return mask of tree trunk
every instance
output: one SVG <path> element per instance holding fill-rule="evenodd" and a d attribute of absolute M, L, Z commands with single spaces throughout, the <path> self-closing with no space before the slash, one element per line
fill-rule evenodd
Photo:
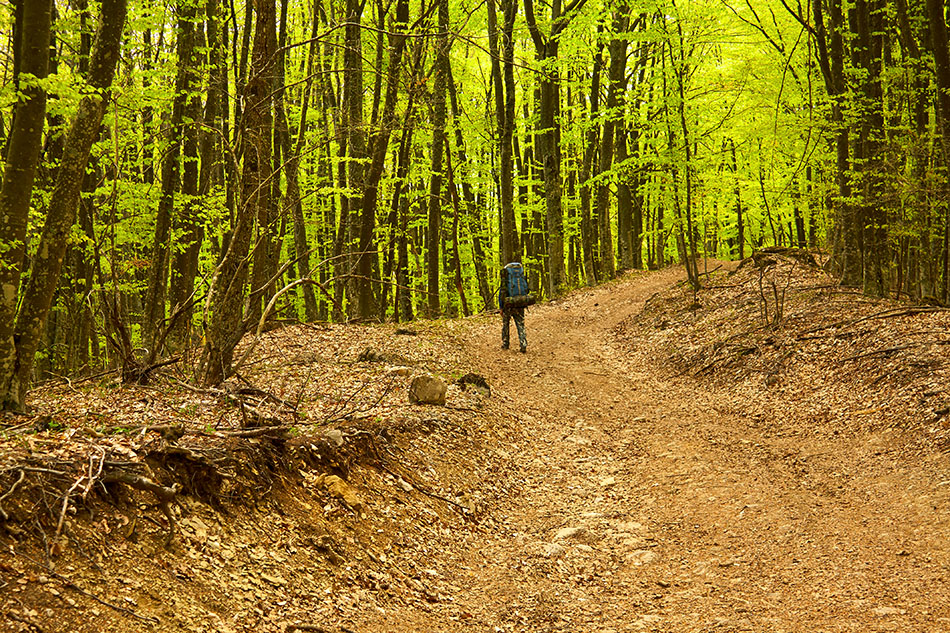
<path fill-rule="evenodd" d="M 22 409 L 23 401 L 18 387 L 13 389 L 20 362 L 14 328 L 18 302 L 18 293 L 26 249 L 25 243 L 33 185 L 41 150 L 47 95 L 40 85 L 32 84 L 20 88 L 22 96 L 15 108 L 16 113 L 8 140 L 7 156 L 0 194 L 0 243 L 6 246 L 0 256 L 0 369 L 0 409 Z M 48 1 L 33 1 L 18 6 L 17 36 L 14 44 L 18 63 L 17 71 L 30 74 L 39 79 L 47 78 L 49 64 L 52 3 Z"/>
<path fill-rule="evenodd" d="M 362 202 L 359 256 L 359 306 L 361 319 L 370 319 L 375 311 L 372 292 L 373 260 L 378 261 L 378 255 L 374 253 L 374 235 L 379 184 L 382 177 L 391 134 L 396 125 L 396 108 L 403 55 L 407 40 L 405 30 L 408 26 L 409 12 L 408 0 L 398 0 L 396 7 L 396 18 L 395 31 L 390 37 L 390 51 L 386 84 L 386 94 L 379 127 L 370 145 L 372 149 L 371 163 L 364 179 L 364 192 Z"/>
<path fill-rule="evenodd" d="M 52 194 L 46 220 L 15 325 L 16 357 L 12 365 L 6 364 L 0 379 L 0 409 L 23 409 L 35 357 L 58 281 L 69 236 L 74 221 L 84 174 L 92 146 L 97 137 L 108 99 L 102 93 L 107 92 L 111 86 L 118 60 L 126 12 L 126 0 L 102 0 L 101 19 L 88 74 L 88 84 L 97 91 L 81 99 L 64 145 L 63 159 Z M 48 47 L 48 34 L 37 39 L 42 47 Z"/>
<path fill-rule="evenodd" d="M 206 63 L 200 50 L 205 44 L 200 28 L 193 28 L 195 32 L 189 58 L 179 58 L 179 68 L 187 67 L 190 77 L 187 83 L 189 94 L 184 113 L 187 121 L 182 134 L 184 160 L 181 189 L 184 200 L 178 219 L 178 230 L 181 235 L 180 243 L 172 259 L 169 292 L 169 304 L 174 322 L 170 324 L 172 345 L 177 348 L 189 347 L 192 327 L 192 305 L 200 251 L 204 237 L 204 223 L 199 198 L 199 148 L 203 125 L 214 125 L 213 119 L 202 120 L 202 105 L 198 90 L 201 80 L 199 69 Z M 208 20 L 209 49 L 217 46 L 217 24 L 212 0 Z M 208 81 L 208 103 L 217 102 L 214 81 Z M 190 9 L 194 14 L 192 20 L 197 17 L 196 8 Z"/>
<path fill-rule="evenodd" d="M 937 95 L 936 124 L 940 139 L 942 154 L 941 171 L 946 178 L 950 164 L 950 42 L 944 12 L 944 4 L 939 0 L 927 0 L 927 4 L 936 73 Z M 943 245 L 944 255 L 943 286 L 942 291 L 944 302 L 948 300 L 950 281 L 950 205 L 946 205 L 946 194 L 947 186 L 944 184 L 941 198 L 945 207 L 944 218 L 945 223 Z"/>
<path fill-rule="evenodd" d="M 492 303 L 492 294 L 486 269 L 487 257 L 483 243 L 483 233 L 480 210 L 476 204 L 475 197 L 470 181 L 466 179 L 461 183 L 462 193 L 462 198 L 465 204 L 465 215 L 472 242 L 475 272 L 480 295 L 483 301 L 483 309 L 490 307 Z M 457 160 L 458 165 L 468 165 L 468 158 L 460 125 L 457 123 L 460 117 L 457 92 L 450 65 L 449 69 L 448 84 L 452 117 L 456 122 L 454 129 Z"/>
<path fill-rule="evenodd" d="M 262 315 L 262 310 L 276 291 L 275 277 L 279 255 L 274 238 L 274 228 L 279 219 L 276 209 L 277 201 L 273 194 L 273 155 L 275 151 L 273 144 L 273 102 L 276 89 L 277 67 L 276 59 L 277 51 L 276 13 L 275 0 L 258 0 L 257 5 L 258 16 L 255 27 L 255 42 L 254 55 L 258 55 L 258 43 L 267 49 L 267 59 L 259 65 L 252 64 L 248 85 L 258 79 L 266 82 L 268 92 L 262 92 L 258 98 L 265 125 L 261 130 L 262 138 L 254 140 L 254 147 L 244 149 L 246 174 L 247 157 L 249 150 L 258 153 L 253 162 L 259 170 L 257 175 L 259 191 L 253 193 L 256 227 L 252 249 L 251 289 L 249 297 L 247 321 L 255 325 Z M 251 141 L 255 133 L 245 134 L 245 142 Z M 248 188 L 244 186 L 244 201 L 248 200 Z M 244 101 L 247 108 L 251 107 L 250 98 Z M 262 77 L 254 77 L 257 72 Z"/>
<path fill-rule="evenodd" d="M 559 37 L 587 0 L 573 0 L 562 10 L 561 0 L 554 0 L 551 5 L 550 33 L 542 33 L 537 23 L 533 0 L 525 0 L 525 16 L 534 45 L 538 61 L 545 66 L 545 72 L 539 77 L 540 91 L 537 155 L 543 166 L 545 186 L 549 280 L 549 295 L 556 296 L 563 291 L 565 286 L 563 216 L 561 196 L 561 158 L 558 114 L 559 110 L 559 80 L 555 65 L 550 64 L 548 60 L 557 60 Z"/>
<path fill-rule="evenodd" d="M 276 19 L 274 3 L 269 0 L 258 2 L 254 43 L 250 73 L 245 89 L 242 119 L 244 160 L 241 183 L 242 193 L 228 245 L 212 279 L 206 310 L 209 316 L 205 334 L 205 344 L 199 370 L 199 381 L 205 385 L 218 384 L 230 374 L 234 348 L 244 334 L 243 306 L 245 285 L 248 277 L 248 256 L 255 218 L 260 217 L 261 209 L 269 204 L 270 191 L 272 126 L 271 103 L 273 84 L 274 23 Z"/>
<path fill-rule="evenodd" d="M 599 128 L 592 123 L 597 115 L 599 108 L 600 76 L 603 63 L 603 50 L 598 46 L 593 62 L 588 117 L 590 124 L 587 132 L 580 179 L 581 185 L 581 227 L 585 275 L 588 285 L 594 285 L 600 278 L 600 258 L 597 253 L 599 232 L 591 217 L 591 188 L 588 182 L 592 174 L 596 150 L 599 145 Z"/>
<path fill-rule="evenodd" d="M 197 12 L 196 4 L 190 0 L 178 0 L 177 52 L 179 60 L 172 111 L 168 135 L 169 146 L 163 157 L 161 175 L 161 193 L 156 217 L 149 274 L 145 312 L 143 316 L 143 341 L 153 358 L 158 355 L 159 338 L 165 329 L 165 305 L 168 286 L 170 245 L 176 191 L 180 186 L 180 155 L 182 136 L 182 123 L 191 93 L 196 86 L 196 38 L 195 19 Z M 193 108 L 189 108 L 189 114 L 193 114 Z"/>
<path fill-rule="evenodd" d="M 427 253 L 427 270 L 428 314 L 429 318 L 437 318 L 440 313 L 440 259 L 443 168 L 445 145 L 446 106 L 449 42 L 448 36 L 449 22 L 449 13 L 448 0 L 439 0 L 438 17 L 438 32 L 436 39 L 435 75 L 433 93 L 433 114 L 431 123 L 433 128 L 433 137 L 431 153 L 431 171 L 428 202 Z"/>
<path fill-rule="evenodd" d="M 492 71 L 492 79 L 497 129 L 499 184 L 501 205 L 500 216 L 500 236 L 499 261 L 502 266 L 521 256 L 514 211 L 514 200 L 512 140 L 514 125 L 515 104 L 514 63 L 514 42 L 513 31 L 517 8 L 517 0 L 502 0 L 504 20 L 500 35 L 503 40 L 500 47 L 497 14 L 494 0 L 488 0 L 488 21 Z"/>
<path fill-rule="evenodd" d="M 613 38 L 609 46 L 610 63 L 608 70 L 608 79 L 609 83 L 606 106 L 607 114 L 601 139 L 598 174 L 602 174 L 610 170 L 613 162 L 616 133 L 617 110 L 622 98 L 619 94 L 626 90 L 627 40 L 619 38 Z M 616 273 L 610 217 L 610 187 L 608 182 L 604 181 L 597 188 L 595 215 L 599 224 L 601 243 L 602 270 L 606 279 L 613 278 Z M 614 16 L 614 27 L 617 32 L 626 32 L 628 21 L 625 16 L 619 13 Z"/>

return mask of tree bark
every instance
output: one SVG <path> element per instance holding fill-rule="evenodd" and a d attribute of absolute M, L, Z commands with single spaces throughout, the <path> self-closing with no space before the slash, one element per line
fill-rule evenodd
<path fill-rule="evenodd" d="M 202 119 L 202 105 L 198 90 L 201 79 L 201 67 L 206 65 L 201 48 L 205 46 L 199 20 L 193 27 L 194 33 L 190 56 L 185 60 L 179 59 L 179 67 L 185 66 L 189 69 L 190 78 L 187 83 L 190 96 L 187 100 L 184 113 L 187 120 L 182 132 L 184 162 L 181 186 L 183 202 L 176 226 L 182 237 L 172 260 L 169 290 L 169 305 L 176 322 L 168 324 L 172 331 L 170 338 L 173 348 L 190 347 L 192 324 L 192 303 L 198 269 L 198 260 L 204 236 L 204 224 L 199 197 L 200 190 L 199 158 L 202 125 L 214 125 L 213 119 Z M 213 0 L 205 10 L 211 10 L 208 20 L 209 49 L 216 47 L 217 27 Z M 209 80 L 207 94 L 209 105 L 217 102 L 215 82 Z M 197 5 L 193 10 L 192 21 L 197 20 Z"/>
<path fill-rule="evenodd" d="M 17 373 L 19 361 L 14 324 L 16 317 L 20 282 L 26 249 L 25 244 L 33 186 L 41 151 L 47 96 L 42 87 L 33 82 L 19 86 L 22 97 L 15 107 L 16 112 L 8 140 L 7 155 L 0 194 L 0 244 L 7 246 L 0 256 L 0 355 L 0 409 L 22 409 L 18 389 L 12 398 L 8 390 Z M 52 2 L 36 1 L 19 5 L 18 35 L 26 33 L 14 41 L 18 65 L 17 82 L 20 72 L 28 73 L 39 79 L 46 79 L 49 67 Z"/>
<path fill-rule="evenodd" d="M 563 215 L 561 199 L 561 167 L 560 134 L 558 116 L 560 98 L 559 93 L 560 84 L 556 69 L 548 60 L 557 59 L 559 36 L 586 2 L 586 0 L 573 0 L 562 10 L 561 0 L 554 0 L 551 4 L 550 34 L 542 33 L 537 22 L 533 0 L 525 0 L 525 16 L 535 48 L 538 61 L 545 67 L 539 79 L 541 92 L 539 107 L 538 138 L 538 154 L 544 170 L 547 230 L 547 242 L 549 277 L 548 282 L 550 296 L 557 296 L 565 289 Z"/>
<path fill-rule="evenodd" d="M 448 0 L 439 0 L 438 17 L 438 31 L 436 42 L 435 72 L 433 94 L 433 113 L 432 118 L 433 136 L 431 154 L 431 169 L 428 204 L 427 251 L 427 268 L 428 316 L 433 319 L 440 315 L 440 265 L 443 168 L 445 146 L 446 106 L 449 42 L 448 34 L 449 24 L 449 13 Z"/>
<path fill-rule="evenodd" d="M 0 376 L 0 409 L 23 409 L 35 357 L 59 278 L 71 228 L 74 222 L 84 175 L 92 145 L 98 136 L 107 101 L 107 93 L 112 83 L 119 55 L 126 14 L 126 0 L 102 0 L 101 19 L 93 51 L 87 83 L 94 90 L 81 99 L 64 146 L 63 159 L 51 197 L 48 212 L 15 325 L 16 357 L 14 364 Z M 48 47 L 48 36 L 39 39 L 41 47 Z"/>
<path fill-rule="evenodd" d="M 514 42 L 513 31 L 517 8 L 517 0 L 501 0 L 504 19 L 500 33 L 497 24 L 497 12 L 494 0 L 488 0 L 488 20 L 496 126 L 496 133 L 499 162 L 499 184 L 501 205 L 500 214 L 500 235 L 499 262 L 502 266 L 520 257 L 521 250 L 515 222 L 512 143 L 515 110 L 514 57 Z"/>
<path fill-rule="evenodd" d="M 195 56 L 196 42 L 195 20 L 197 13 L 196 4 L 190 0 L 179 0 L 177 38 L 178 68 L 175 85 L 175 93 L 167 140 L 169 144 L 162 161 L 161 178 L 161 193 L 156 218 L 149 272 L 147 296 L 143 321 L 143 341 L 153 358 L 160 352 L 156 348 L 159 343 L 158 339 L 165 328 L 166 304 L 169 270 L 170 245 L 176 193 L 180 186 L 180 156 L 183 130 L 182 125 L 189 99 L 196 82 Z"/>
<path fill-rule="evenodd" d="M 359 258 L 359 306 L 361 319 L 370 319 L 375 312 L 372 289 L 373 261 L 378 259 L 378 255 L 369 251 L 374 251 L 374 235 L 379 184 L 382 176 L 391 134 L 396 125 L 396 109 L 403 56 L 407 40 L 405 32 L 408 25 L 409 13 L 408 0 L 398 0 L 396 7 L 396 18 L 395 31 L 390 37 L 390 50 L 385 99 L 378 129 L 371 142 L 372 156 L 370 165 L 364 180 L 364 192 L 362 201 Z"/>
<path fill-rule="evenodd" d="M 248 276 L 248 256 L 255 218 L 260 216 L 262 207 L 269 205 L 271 168 L 271 153 L 272 131 L 271 101 L 273 89 L 273 67 L 275 8 L 272 0 L 264 0 L 258 3 L 255 34 L 250 73 L 243 96 L 245 105 L 240 126 L 243 130 L 243 163 L 241 185 L 241 195 L 228 245 L 213 277 L 206 305 L 208 320 L 205 333 L 205 344 L 198 372 L 200 382 L 205 385 L 218 384 L 230 374 L 234 348 L 243 336 L 245 319 L 243 313 L 244 291 Z"/>

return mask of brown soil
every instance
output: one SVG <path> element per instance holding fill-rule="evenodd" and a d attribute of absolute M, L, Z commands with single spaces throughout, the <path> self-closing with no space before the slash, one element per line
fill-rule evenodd
<path fill-rule="evenodd" d="M 790 298 L 784 322 L 762 329 L 742 307 L 757 274 L 751 267 L 710 284 L 734 287 L 691 297 L 676 270 L 638 274 L 528 311 L 528 354 L 500 350 L 498 316 L 427 325 L 418 340 L 399 341 L 403 361 L 436 371 L 455 375 L 473 369 L 486 377 L 494 390 L 488 400 L 451 388 L 448 409 L 382 403 L 340 425 L 347 442 L 331 465 L 305 451 L 310 436 L 289 441 L 270 490 L 260 490 L 255 502 L 186 500 L 180 511 L 180 538 L 170 552 L 163 548 L 160 514 L 144 507 L 140 539 L 123 539 L 117 510 L 71 522 L 76 541 L 55 561 L 55 576 L 43 568 L 42 546 L 7 537 L 0 563 L 3 611 L 10 631 L 350 631 L 358 633 L 425 631 L 665 631 L 669 632 L 950 631 L 950 541 L 948 456 L 940 450 L 941 420 L 922 417 L 942 366 L 929 350 L 925 369 L 896 357 L 918 347 L 857 359 L 854 349 L 809 347 L 829 342 L 798 338 L 816 322 L 828 324 L 827 299 Z M 890 318 L 862 334 L 830 339 L 836 345 L 854 345 L 855 336 L 894 337 Z M 326 472 L 342 475 L 357 501 L 328 491 Z M 855 361 L 889 369 L 887 379 L 854 368 Z M 925 322 L 925 329 L 944 337 L 947 324 Z M 160 621 L 149 625 L 114 607 Z M 381 350 L 390 341 L 367 328 Z M 805 271 L 795 287 L 811 287 Z M 873 315 L 888 305 L 861 307 Z M 944 320 L 944 314 L 906 317 Z M 853 317 L 850 304 L 835 314 Z M 845 331 L 849 324 L 820 332 Z"/>

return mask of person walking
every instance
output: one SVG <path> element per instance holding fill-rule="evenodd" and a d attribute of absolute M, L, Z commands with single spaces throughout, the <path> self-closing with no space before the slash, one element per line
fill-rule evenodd
<path fill-rule="evenodd" d="M 521 262 L 511 262 L 501 269 L 501 276 L 499 290 L 499 306 L 502 317 L 502 349 L 509 349 L 510 340 L 509 336 L 510 328 L 510 322 L 513 318 L 517 329 L 521 353 L 526 353 L 527 347 L 524 318 L 526 307 L 534 303 L 534 297 L 530 294 L 526 277 Z"/>

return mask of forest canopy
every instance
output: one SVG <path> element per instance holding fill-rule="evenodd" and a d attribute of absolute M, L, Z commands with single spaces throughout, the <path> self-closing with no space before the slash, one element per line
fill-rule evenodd
<path fill-rule="evenodd" d="M 946 143 L 950 113 L 950 55 L 944 3 L 871 0 L 717 0 L 638 2 L 626 0 L 372 0 L 9 0 L 0 4 L 0 145 L 5 157 L 0 204 L 0 409 L 23 409 L 28 386 L 37 379 L 118 369 L 127 381 L 145 381 L 158 365 L 186 360 L 197 383 L 214 385 L 231 375 L 240 338 L 281 321 L 406 320 L 470 314 L 494 306 L 499 266 L 520 259 L 543 298 L 611 279 L 621 271 L 682 263 L 698 288 L 701 257 L 742 258 L 767 245 L 824 250 L 839 281 L 873 295 L 947 304 L 950 273 Z"/>

